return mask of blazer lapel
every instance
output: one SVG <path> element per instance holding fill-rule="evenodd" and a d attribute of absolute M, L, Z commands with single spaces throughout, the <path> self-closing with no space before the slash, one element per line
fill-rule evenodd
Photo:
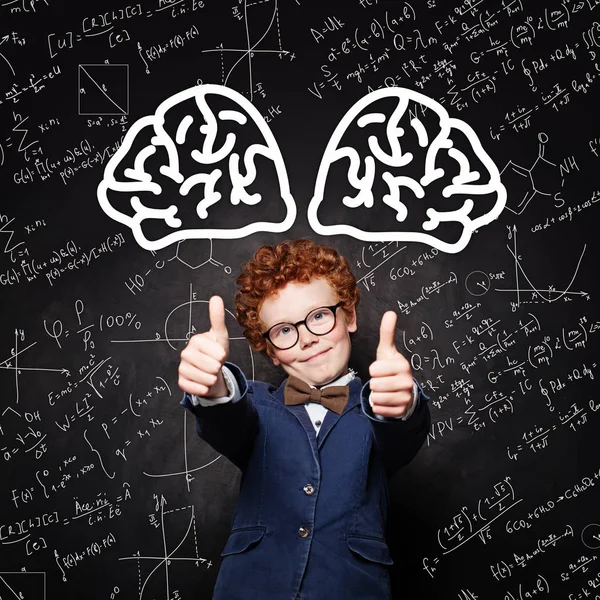
<path fill-rule="evenodd" d="M 319 465 L 317 446 L 317 439 L 315 430 L 304 405 L 287 406 L 284 402 L 284 390 L 287 379 L 281 383 L 279 388 L 273 392 L 273 397 L 287 410 L 296 418 L 304 429 L 311 447 L 311 448 L 315 462 Z"/>
<path fill-rule="evenodd" d="M 356 408 L 356 406 L 360 405 L 360 393 L 362 388 L 362 384 L 359 377 L 356 377 L 348 383 L 349 391 L 349 397 L 348 402 L 340 416 L 332 411 L 328 411 L 325 417 L 317 438 L 317 447 L 320 449 L 329 433 L 339 420 L 341 418 L 348 412 Z"/>

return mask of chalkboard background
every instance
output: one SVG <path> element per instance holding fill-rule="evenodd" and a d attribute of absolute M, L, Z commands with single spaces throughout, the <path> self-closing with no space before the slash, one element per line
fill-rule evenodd
<path fill-rule="evenodd" d="M 598 0 L 475 0 L 455 1 L 159 0 L 134 4 L 104 1 L 2 0 L 0 11 L 0 369 L 0 598 L 210 599 L 239 484 L 238 470 L 196 437 L 193 421 L 180 406 L 176 367 L 187 336 L 207 327 L 207 300 L 220 293 L 231 312 L 237 271 L 259 245 L 304 236 L 333 245 L 349 259 L 363 290 L 351 364 L 364 378 L 375 353 L 380 316 L 390 308 L 399 314 L 396 340 L 431 398 L 433 428 L 419 456 L 393 480 L 388 539 L 394 557 L 393 598 L 434 599 L 600 598 L 600 484 L 598 366 L 599 315 L 597 278 L 600 147 L 600 9 Z M 508 202 L 498 218 L 475 233 L 464 251 L 449 254 L 418 242 L 365 242 L 346 235 L 318 236 L 309 226 L 307 211 L 325 146 L 343 115 L 368 92 L 398 85 L 426 95 L 472 127 L 501 174 Z M 244 96 L 264 117 L 279 145 L 298 212 L 293 228 L 281 233 L 258 232 L 238 240 L 190 239 L 149 252 L 135 241 L 131 229 L 106 215 L 97 199 L 97 187 L 130 126 L 176 92 L 204 83 L 225 85 Z M 251 377 L 278 383 L 283 376 L 264 357 L 252 353 L 230 311 L 231 357 Z M 257 220 L 282 213 L 276 180 L 268 169 L 257 177 L 266 200 L 253 209 Z M 374 231 L 390 219 L 377 202 L 362 220 Z M 343 218 L 326 196 L 323 208 L 331 223 Z M 328 190 L 349 186 L 340 170 Z"/>

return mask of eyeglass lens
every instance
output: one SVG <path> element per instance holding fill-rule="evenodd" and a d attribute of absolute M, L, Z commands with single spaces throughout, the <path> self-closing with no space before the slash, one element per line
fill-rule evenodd
<path fill-rule="evenodd" d="M 335 323 L 335 314 L 330 308 L 318 308 L 309 313 L 305 320 L 305 325 L 310 332 L 316 335 L 323 335 L 330 332 L 333 328 Z M 291 323 L 283 323 L 277 325 L 270 330 L 270 338 L 272 343 L 280 349 L 288 349 L 295 345 L 299 337 L 299 332 L 295 325 Z"/>

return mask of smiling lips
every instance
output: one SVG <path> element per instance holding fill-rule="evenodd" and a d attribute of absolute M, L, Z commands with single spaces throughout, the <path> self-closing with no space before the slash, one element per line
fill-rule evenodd
<path fill-rule="evenodd" d="M 311 361 L 316 358 L 321 356 L 330 350 L 328 349 L 329 350 L 325 350 L 317 354 L 312 356 L 304 361 L 305 362 Z"/>

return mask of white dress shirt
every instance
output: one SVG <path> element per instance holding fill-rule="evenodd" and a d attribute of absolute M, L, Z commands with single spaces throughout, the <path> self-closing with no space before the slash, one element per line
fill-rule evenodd
<path fill-rule="evenodd" d="M 200 397 L 190 394 L 191 401 L 194 406 L 201 406 L 208 407 L 232 401 L 236 401 L 241 398 L 241 394 L 238 384 L 230 370 L 225 366 L 222 367 L 223 376 L 229 392 L 227 396 L 211 399 Z M 304 405 L 317 434 L 329 409 L 318 403 L 310 402 Z M 404 415 L 394 418 L 406 420 L 411 416 L 415 409 L 418 397 L 418 385 L 413 381 L 413 395 L 411 403 Z M 356 372 L 349 368 L 349 372 L 343 375 L 337 379 L 321 387 L 323 388 L 332 385 L 347 385 L 350 381 L 356 377 Z M 384 419 L 379 415 L 375 415 L 376 418 Z M 368 402 L 373 406 L 370 397 Z M 310 386 L 312 389 L 316 386 Z"/>

